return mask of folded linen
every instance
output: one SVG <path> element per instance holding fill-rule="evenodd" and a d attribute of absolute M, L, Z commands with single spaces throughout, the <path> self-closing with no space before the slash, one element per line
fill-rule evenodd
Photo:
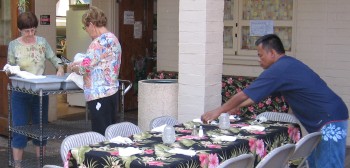
<path fill-rule="evenodd" d="M 119 155 L 122 156 L 129 156 L 142 153 L 143 151 L 137 148 L 132 147 L 128 147 L 126 148 L 118 148 Z"/>
<path fill-rule="evenodd" d="M 238 138 L 234 136 L 225 136 L 227 135 L 219 136 L 213 135 L 214 139 L 216 140 L 223 141 L 227 141 L 232 142 L 236 140 Z"/>
<path fill-rule="evenodd" d="M 162 125 L 158 127 L 153 128 L 151 131 L 152 132 L 163 132 L 165 127 L 166 127 L 166 124 Z"/>
<path fill-rule="evenodd" d="M 29 72 L 24 71 L 20 71 L 16 73 L 16 75 L 24 79 L 41 79 L 46 78 L 46 76 L 40 75 L 35 75 Z"/>
<path fill-rule="evenodd" d="M 17 75 L 18 76 L 24 79 L 42 79 L 46 77 L 47 76 L 40 75 L 36 75 L 26 71 L 21 71 L 19 66 L 12 66 L 8 64 L 6 64 L 3 68 L 3 70 L 9 72 L 11 74 Z"/>
<path fill-rule="evenodd" d="M 76 74 L 78 73 L 72 72 L 66 79 L 65 81 L 73 81 L 79 88 L 83 89 L 83 85 L 84 81 L 83 80 L 83 76 L 81 75 Z"/>
<path fill-rule="evenodd" d="M 133 142 L 130 138 L 126 137 L 117 136 L 117 137 L 110 139 L 109 141 L 113 143 L 122 144 L 132 144 Z"/>
<path fill-rule="evenodd" d="M 191 157 L 195 155 L 196 153 L 196 151 L 188 149 L 189 150 L 185 149 L 178 148 L 174 148 L 170 150 L 167 152 L 177 154 L 181 154 L 189 156 L 191 156 Z"/>
<path fill-rule="evenodd" d="M 248 126 L 244 126 L 240 128 L 243 129 L 250 131 L 262 131 L 266 128 L 265 127 L 257 125 L 250 125 Z"/>

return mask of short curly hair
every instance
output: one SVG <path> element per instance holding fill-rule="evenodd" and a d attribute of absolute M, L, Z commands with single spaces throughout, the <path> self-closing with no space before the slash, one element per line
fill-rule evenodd
<path fill-rule="evenodd" d="M 84 26 L 88 26 L 90 22 L 91 23 L 97 27 L 103 27 L 107 25 L 107 18 L 104 12 L 100 9 L 96 7 L 92 6 L 90 6 L 89 10 L 87 12 L 83 14 L 82 18 L 82 22 Z"/>

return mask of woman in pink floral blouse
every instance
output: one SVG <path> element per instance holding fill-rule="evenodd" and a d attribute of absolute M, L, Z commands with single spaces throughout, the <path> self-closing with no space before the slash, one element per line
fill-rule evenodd
<path fill-rule="evenodd" d="M 106 128 L 110 125 L 116 122 L 116 118 L 118 94 L 117 95 L 119 83 L 118 79 L 121 61 L 121 52 L 122 54 L 121 46 L 116 36 L 106 28 L 107 22 L 106 16 L 103 11 L 95 7 L 91 6 L 87 12 L 82 17 L 83 28 L 93 40 L 88 48 L 84 58 L 82 62 L 74 62 L 67 67 L 72 71 L 83 76 L 84 82 L 84 93 L 88 108 L 91 114 L 92 130 L 99 133 L 104 134 Z"/>

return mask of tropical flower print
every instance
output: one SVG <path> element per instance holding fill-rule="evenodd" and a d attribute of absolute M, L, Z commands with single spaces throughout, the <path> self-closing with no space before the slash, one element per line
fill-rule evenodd
<path fill-rule="evenodd" d="M 200 164 L 201 168 L 214 168 L 218 166 L 219 165 L 219 161 L 218 157 L 216 153 L 214 154 L 206 154 L 202 153 L 204 154 L 199 154 L 199 156 Z"/>
<path fill-rule="evenodd" d="M 322 128 L 322 130 L 321 130 L 323 135 L 322 137 L 324 141 L 328 141 L 332 140 L 336 142 L 341 139 L 346 138 L 346 134 L 347 134 L 345 130 L 340 128 L 341 127 L 336 127 L 336 125 L 335 125 L 331 123 Z"/>
<path fill-rule="evenodd" d="M 293 126 L 289 125 L 288 128 L 288 134 L 290 138 L 293 142 L 294 143 L 298 142 L 300 139 L 300 132 L 299 128 L 297 128 Z"/>

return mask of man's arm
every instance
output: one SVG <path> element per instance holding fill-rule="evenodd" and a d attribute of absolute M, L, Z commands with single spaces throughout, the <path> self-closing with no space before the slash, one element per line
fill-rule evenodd
<path fill-rule="evenodd" d="M 236 94 L 231 98 L 224 104 L 220 107 L 219 107 L 214 110 L 204 113 L 201 117 L 202 121 L 205 123 L 209 121 L 212 121 L 216 119 L 220 116 L 221 113 L 229 112 L 230 110 L 234 110 L 240 107 L 241 107 L 255 103 L 243 92 L 240 92 Z"/>

